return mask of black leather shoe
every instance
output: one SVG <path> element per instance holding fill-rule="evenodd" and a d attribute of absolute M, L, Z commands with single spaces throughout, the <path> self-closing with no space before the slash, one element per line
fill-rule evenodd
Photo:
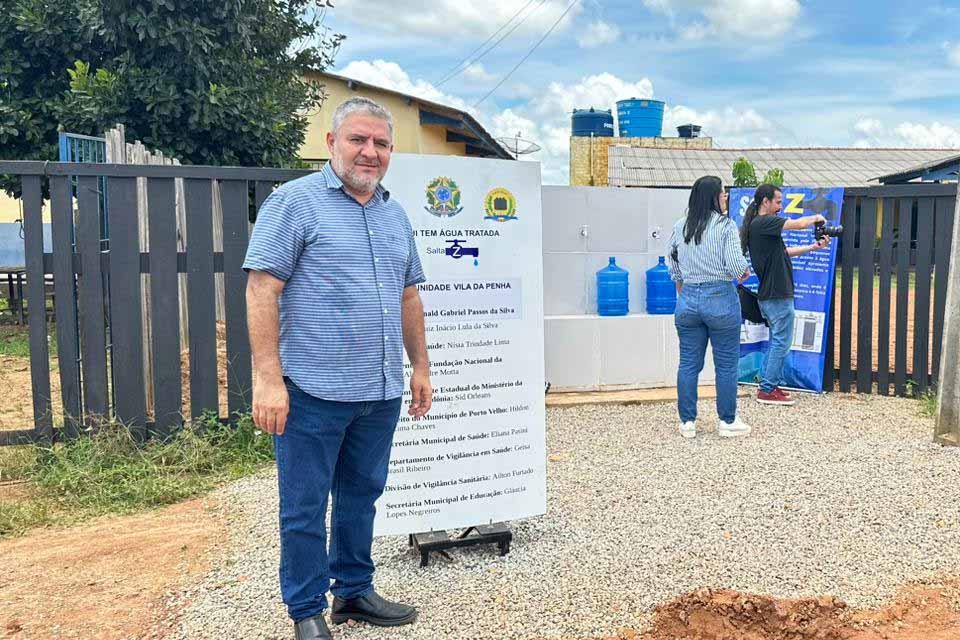
<path fill-rule="evenodd" d="M 372 591 L 365 596 L 350 600 L 344 600 L 334 597 L 331 615 L 331 621 L 336 624 L 341 624 L 350 620 L 360 621 L 379 626 L 398 626 L 415 622 L 418 613 L 415 608 L 411 606 L 388 601 Z"/>
<path fill-rule="evenodd" d="M 299 621 L 295 623 L 295 640 L 334 640 L 321 612 L 321 614 Z"/>

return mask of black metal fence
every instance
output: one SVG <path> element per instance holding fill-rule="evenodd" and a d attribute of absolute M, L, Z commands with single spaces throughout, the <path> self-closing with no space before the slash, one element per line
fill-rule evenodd
<path fill-rule="evenodd" d="M 888 395 L 911 396 L 921 394 L 936 385 L 941 365 L 946 290 L 955 217 L 957 186 L 953 184 L 908 184 L 846 189 L 842 211 L 843 234 L 837 272 L 839 288 L 831 312 L 831 334 L 826 355 L 825 388 Z"/>
<path fill-rule="evenodd" d="M 68 438 L 108 420 L 118 420 L 129 426 L 136 436 L 164 435 L 179 427 L 183 422 L 178 306 L 178 277 L 187 273 L 189 316 L 189 415 L 194 418 L 219 409 L 214 274 L 223 272 L 225 285 L 228 414 L 247 410 L 251 399 L 251 362 L 246 320 L 245 275 L 241 267 L 247 248 L 251 215 L 278 183 L 310 173 L 297 170 L 187 166 L 23 162 L 0 162 L 0 173 L 20 177 L 22 189 L 27 301 L 34 424 L 29 428 L 0 432 L 0 445 Z M 47 307 L 48 295 L 44 284 L 46 275 L 52 275 L 55 336 L 48 336 L 57 349 L 62 412 L 55 416 L 49 361 L 47 314 L 32 312 Z M 146 394 L 141 297 L 145 286 L 149 288 L 151 303 L 152 394 Z M 174 181 L 179 177 L 184 181 L 187 251 L 177 252 Z M 218 188 L 223 210 L 223 252 L 213 252 L 213 190 Z M 45 191 L 50 197 L 52 252 L 44 252 L 42 202 Z M 109 241 L 102 243 L 100 213 L 104 194 L 109 200 Z M 147 251 L 141 252 L 141 218 L 146 214 Z M 146 179 L 146 203 L 138 193 L 138 179 Z"/>

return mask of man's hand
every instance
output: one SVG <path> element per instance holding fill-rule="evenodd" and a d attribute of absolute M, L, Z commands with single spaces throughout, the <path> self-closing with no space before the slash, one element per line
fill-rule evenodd
<path fill-rule="evenodd" d="M 283 435 L 286 421 L 289 411 L 289 394 L 282 377 L 257 378 L 254 383 L 253 404 L 253 418 L 257 427 L 269 434 Z"/>
<path fill-rule="evenodd" d="M 827 248 L 829 246 L 831 239 L 829 236 L 824 236 L 815 242 L 813 250 L 818 250 Z"/>
<path fill-rule="evenodd" d="M 819 214 L 814 214 L 816 215 L 812 216 L 814 220 L 814 224 L 818 223 L 822 223 L 826 224 L 827 222 L 826 218 L 823 215 Z"/>
<path fill-rule="evenodd" d="M 738 280 L 741 285 L 745 280 L 749 278 L 750 274 L 750 271 L 748 267 L 740 277 Z"/>
<path fill-rule="evenodd" d="M 417 420 L 427 414 L 432 405 L 432 394 L 433 392 L 429 377 L 429 369 L 425 368 L 421 369 L 415 368 L 411 377 L 410 387 L 411 393 L 411 398 L 408 413 L 413 420 Z"/>
<path fill-rule="evenodd" d="M 266 272 L 251 269 L 248 277 L 246 295 L 250 341 L 253 358 L 254 379 L 253 390 L 253 416 L 255 424 L 267 433 L 281 435 L 284 431 L 289 408 L 289 396 L 283 380 L 282 368 L 279 357 L 279 298 L 285 285 L 284 281 Z"/>

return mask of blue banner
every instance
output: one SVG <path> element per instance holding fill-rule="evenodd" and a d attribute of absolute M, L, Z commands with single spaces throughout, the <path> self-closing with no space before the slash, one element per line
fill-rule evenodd
<path fill-rule="evenodd" d="M 795 289 L 794 305 L 796 313 L 793 343 L 785 364 L 783 387 L 818 392 L 823 392 L 823 376 L 827 341 L 831 336 L 829 321 L 830 302 L 834 292 L 835 272 L 838 238 L 832 238 L 829 248 L 815 251 L 792 258 Z M 843 195 L 843 187 L 827 188 L 782 187 L 783 210 L 779 215 L 792 218 L 816 214 L 823 215 L 831 227 L 840 224 Z M 741 330 L 741 354 L 739 366 L 739 381 L 743 383 L 758 383 L 769 344 L 768 327 L 744 321 Z M 732 188 L 730 194 L 730 216 L 739 226 L 755 192 L 755 188 Z M 784 230 L 783 237 L 787 247 L 811 245 L 814 241 L 812 229 L 798 231 Z M 743 284 L 754 291 L 758 290 L 758 281 L 751 264 L 751 277 Z"/>

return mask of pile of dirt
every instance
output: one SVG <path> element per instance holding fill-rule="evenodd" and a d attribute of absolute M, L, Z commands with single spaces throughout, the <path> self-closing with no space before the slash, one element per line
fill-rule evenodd
<path fill-rule="evenodd" d="M 642 632 L 626 629 L 604 640 L 960 640 L 960 581 L 954 578 L 938 584 L 915 584 L 903 589 L 892 604 L 878 609 L 852 610 L 836 598 L 779 599 L 727 590 L 700 589 L 659 606 L 653 611 L 649 629 Z"/>
<path fill-rule="evenodd" d="M 846 625 L 843 619 L 846 608 L 845 604 L 833 598 L 782 600 L 745 594 L 728 590 L 700 589 L 655 609 L 652 630 L 643 636 L 644 640 L 690 639 L 699 640 L 847 640 Z"/>

